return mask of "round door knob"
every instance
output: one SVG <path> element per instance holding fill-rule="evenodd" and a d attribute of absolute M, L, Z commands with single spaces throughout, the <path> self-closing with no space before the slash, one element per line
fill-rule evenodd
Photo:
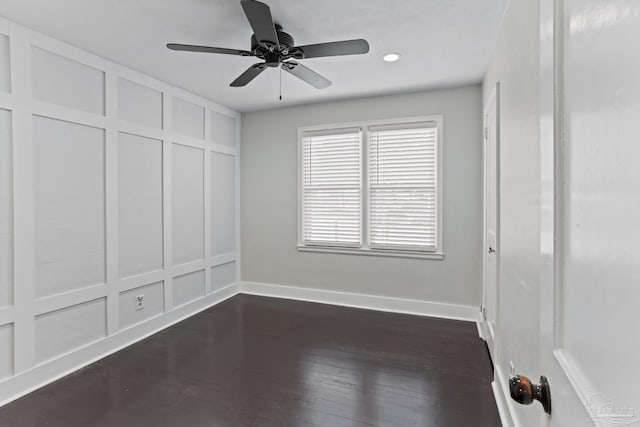
<path fill-rule="evenodd" d="M 535 400 L 539 401 L 542 405 L 545 413 L 551 414 L 551 397 L 549 384 L 547 379 L 545 376 L 541 376 L 538 384 L 533 384 L 527 377 L 520 375 L 512 375 L 509 379 L 510 394 L 513 400 L 524 405 L 529 405 Z"/>

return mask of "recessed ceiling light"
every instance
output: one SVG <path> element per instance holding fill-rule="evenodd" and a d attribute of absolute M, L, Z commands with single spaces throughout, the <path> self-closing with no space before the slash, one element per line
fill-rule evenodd
<path fill-rule="evenodd" d="M 399 60 L 400 56 L 399 54 L 395 53 L 391 53 L 387 54 L 383 57 L 384 61 L 389 62 L 395 62 Z"/>

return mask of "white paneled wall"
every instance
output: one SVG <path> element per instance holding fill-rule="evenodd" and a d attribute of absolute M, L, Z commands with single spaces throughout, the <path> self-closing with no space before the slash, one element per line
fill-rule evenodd
<path fill-rule="evenodd" d="M 173 144 L 172 158 L 173 222 L 173 264 L 184 264 L 189 262 L 198 261 L 204 258 L 204 199 L 203 195 L 204 189 L 204 151 L 196 148 L 177 144 Z"/>
<path fill-rule="evenodd" d="M 33 98 L 39 100 L 95 114 L 104 115 L 105 105 L 105 75 L 104 71 L 74 60 L 67 56 L 59 55 L 48 50 L 32 45 L 30 50 L 31 56 L 32 88 Z"/>
<path fill-rule="evenodd" d="M 238 171 L 240 114 L 0 18 L 0 405 L 24 393 L 237 293 L 238 263 Z M 136 298 L 143 295 L 143 308 L 136 307 Z"/>
<path fill-rule="evenodd" d="M 106 322 L 106 298 L 99 298 L 94 300 L 73 305 L 36 316 L 35 321 L 35 348 L 36 362 L 41 363 L 61 355 L 69 351 L 105 337 L 107 333 Z"/>
<path fill-rule="evenodd" d="M 9 51 L 9 39 L 5 34 L 0 34 L 0 92 L 5 93 L 10 93 L 10 74 Z"/>
<path fill-rule="evenodd" d="M 236 141 L 235 136 L 237 124 L 236 118 L 225 115 L 215 111 L 211 111 L 211 140 L 216 143 L 229 146 L 236 146 Z"/>
<path fill-rule="evenodd" d="M 7 378 L 13 375 L 14 356 L 13 347 L 13 324 L 7 324 L 0 327 L 0 380 Z"/>
<path fill-rule="evenodd" d="M 212 235 L 211 242 L 211 250 L 214 255 L 219 255 L 235 252 L 235 239 L 234 226 L 236 214 L 235 207 L 235 203 L 225 203 L 212 209 L 211 222 Z M 211 200 L 234 200 L 235 188 L 235 156 L 215 152 L 211 152 Z"/>
<path fill-rule="evenodd" d="M 237 278 L 236 273 L 236 262 L 230 262 L 224 264 L 218 265 L 211 268 L 212 276 L 213 289 L 216 290 L 222 289 L 227 286 L 236 282 Z"/>
<path fill-rule="evenodd" d="M 120 311 L 119 316 L 120 328 L 125 328 L 153 317 L 162 314 L 164 310 L 164 282 L 157 282 L 148 285 L 136 288 L 120 293 L 119 306 Z M 139 295 L 144 295 L 145 306 L 144 310 L 136 310 L 136 301 L 135 297 Z"/>
<path fill-rule="evenodd" d="M 175 306 L 179 306 L 199 298 L 205 294 L 205 277 L 204 270 L 198 271 L 182 275 L 174 278 L 173 287 L 174 294 L 173 295 L 173 302 Z"/>
<path fill-rule="evenodd" d="M 118 94 L 118 117 L 122 120 L 157 129 L 162 129 L 163 107 L 162 101 L 163 97 L 162 92 L 134 82 L 121 78 L 117 80 L 119 85 Z"/>
<path fill-rule="evenodd" d="M 118 154 L 119 234 L 119 274 L 121 278 L 152 272 L 163 269 L 162 167 L 162 141 L 155 139 L 119 132 Z"/>
<path fill-rule="evenodd" d="M 32 132 L 33 137 L 34 167 L 35 275 L 35 297 L 39 298 L 76 290 L 88 286 L 106 282 L 105 213 L 105 130 L 57 119 L 34 116 Z"/>
<path fill-rule="evenodd" d="M 198 105 L 184 100 L 180 98 L 174 97 L 173 100 L 173 129 L 175 133 L 198 139 L 204 139 L 204 131 L 205 109 Z"/>
<path fill-rule="evenodd" d="M 11 111 L 0 109 L 0 307 L 11 305 L 13 304 L 13 227 L 12 193 L 13 189 L 12 168 L 12 138 Z"/>

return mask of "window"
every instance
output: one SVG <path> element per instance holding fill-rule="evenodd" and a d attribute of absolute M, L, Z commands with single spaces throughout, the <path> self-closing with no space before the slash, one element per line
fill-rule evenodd
<path fill-rule="evenodd" d="M 304 243 L 308 245 L 359 247 L 361 243 L 361 129 L 351 129 L 305 134 L 302 139 L 303 201 L 303 229 Z"/>
<path fill-rule="evenodd" d="M 441 161 L 442 117 L 431 117 L 381 122 L 371 122 L 325 127 L 303 128 L 299 130 L 299 249 L 303 250 L 419 257 L 442 258 L 441 207 Z"/>

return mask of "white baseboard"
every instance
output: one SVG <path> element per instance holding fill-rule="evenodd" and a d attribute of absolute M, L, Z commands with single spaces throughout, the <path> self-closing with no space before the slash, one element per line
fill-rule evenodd
<path fill-rule="evenodd" d="M 240 293 L 298 300 L 382 311 L 450 319 L 477 322 L 478 307 L 426 301 L 405 299 L 381 296 L 316 289 L 243 281 L 240 285 Z"/>
<path fill-rule="evenodd" d="M 509 413 L 505 403 L 503 399 L 503 396 L 499 386 L 496 381 L 492 381 L 491 385 L 496 403 L 502 427 L 513 427 L 511 422 Z"/>
<path fill-rule="evenodd" d="M 483 328 L 483 324 L 484 320 L 481 311 L 478 310 L 476 313 L 476 325 L 478 330 L 478 334 L 480 338 L 484 341 L 486 341 L 486 338 L 484 334 Z"/>
<path fill-rule="evenodd" d="M 240 286 L 236 283 L 209 294 L 199 299 L 168 312 L 126 329 L 98 341 L 92 343 L 18 374 L 0 383 L 0 407 L 6 404 L 95 362 L 166 328 L 213 306 L 237 294 Z"/>

